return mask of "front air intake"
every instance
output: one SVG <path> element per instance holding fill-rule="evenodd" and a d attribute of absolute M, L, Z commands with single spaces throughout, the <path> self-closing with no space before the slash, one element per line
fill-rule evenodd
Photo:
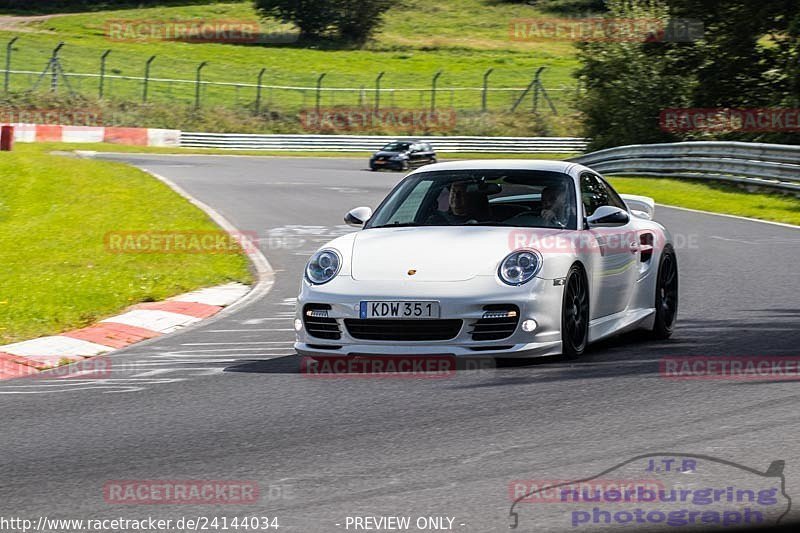
<path fill-rule="evenodd" d="M 470 332 L 474 341 L 486 341 L 503 339 L 512 335 L 516 329 L 519 321 L 520 312 L 518 306 L 511 304 L 493 304 L 484 306 L 484 314 L 482 318 L 478 320 L 473 324 L 473 328 Z"/>
<path fill-rule="evenodd" d="M 306 304 L 303 309 L 303 320 L 306 331 L 310 336 L 323 339 L 337 340 L 341 338 L 341 332 L 337 320 L 328 316 L 331 309 L 330 304 Z"/>

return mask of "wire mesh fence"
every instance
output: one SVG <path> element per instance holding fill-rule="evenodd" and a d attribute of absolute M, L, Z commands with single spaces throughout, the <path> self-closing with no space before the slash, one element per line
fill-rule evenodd
<path fill-rule="evenodd" d="M 186 60 L 172 57 L 146 56 L 111 48 L 100 51 L 93 57 L 84 50 L 35 42 L 22 44 L 15 39 L 6 43 L 2 75 L 6 95 L 39 92 L 79 95 L 111 101 L 246 109 L 256 113 L 267 111 L 291 113 L 309 109 L 344 107 L 372 109 L 389 108 L 435 109 L 446 108 L 462 111 L 485 111 L 540 110 L 555 114 L 569 110 L 579 87 L 544 83 L 542 66 L 524 82 L 511 87 L 493 82 L 494 69 L 476 73 L 474 83 L 457 86 L 447 82 L 447 73 L 438 72 L 431 76 L 410 73 L 378 72 L 357 75 L 329 72 L 306 74 L 273 68 L 256 69 L 249 65 Z"/>

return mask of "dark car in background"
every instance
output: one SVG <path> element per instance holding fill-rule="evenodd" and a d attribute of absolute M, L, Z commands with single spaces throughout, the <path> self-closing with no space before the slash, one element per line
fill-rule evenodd
<path fill-rule="evenodd" d="M 418 141 L 393 141 L 374 153 L 370 159 L 370 170 L 375 171 L 381 169 L 407 170 L 413 167 L 417 167 L 437 162 L 436 153 L 429 143 Z"/>

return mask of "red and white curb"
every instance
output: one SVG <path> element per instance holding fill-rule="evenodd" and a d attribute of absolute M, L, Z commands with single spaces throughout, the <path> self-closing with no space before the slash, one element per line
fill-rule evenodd
<path fill-rule="evenodd" d="M 46 125 L 37 124 L 15 123 L 7 124 L 1 124 L 14 126 L 14 141 L 23 143 L 44 142 L 87 143 L 107 143 L 140 146 L 163 147 L 175 147 L 180 146 L 180 130 L 175 130 L 148 128 L 118 127 Z"/>
<path fill-rule="evenodd" d="M 203 289 L 177 296 L 161 302 L 142 303 L 129 308 L 125 313 L 105 319 L 88 327 L 56 335 L 0 346 L 0 380 L 28 376 L 60 365 L 65 361 L 75 362 L 100 355 L 152 338 L 173 332 L 219 313 L 222 309 L 239 301 L 251 290 L 250 286 L 237 283 Z"/>

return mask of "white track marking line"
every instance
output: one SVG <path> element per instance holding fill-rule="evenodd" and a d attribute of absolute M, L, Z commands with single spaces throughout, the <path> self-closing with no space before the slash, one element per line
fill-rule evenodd
<path fill-rule="evenodd" d="M 763 244 L 772 244 L 770 243 L 759 243 L 740 239 L 721 237 L 723 236 L 710 235 L 709 238 L 730 242 L 736 242 L 750 245 Z"/>
<path fill-rule="evenodd" d="M 773 225 L 795 229 L 800 229 L 800 226 L 791 224 L 764 220 L 729 214 L 717 213 L 706 211 L 681 207 L 665 204 L 657 204 L 666 208 L 703 214 L 722 217 L 737 219 L 746 221 L 755 222 Z"/>

